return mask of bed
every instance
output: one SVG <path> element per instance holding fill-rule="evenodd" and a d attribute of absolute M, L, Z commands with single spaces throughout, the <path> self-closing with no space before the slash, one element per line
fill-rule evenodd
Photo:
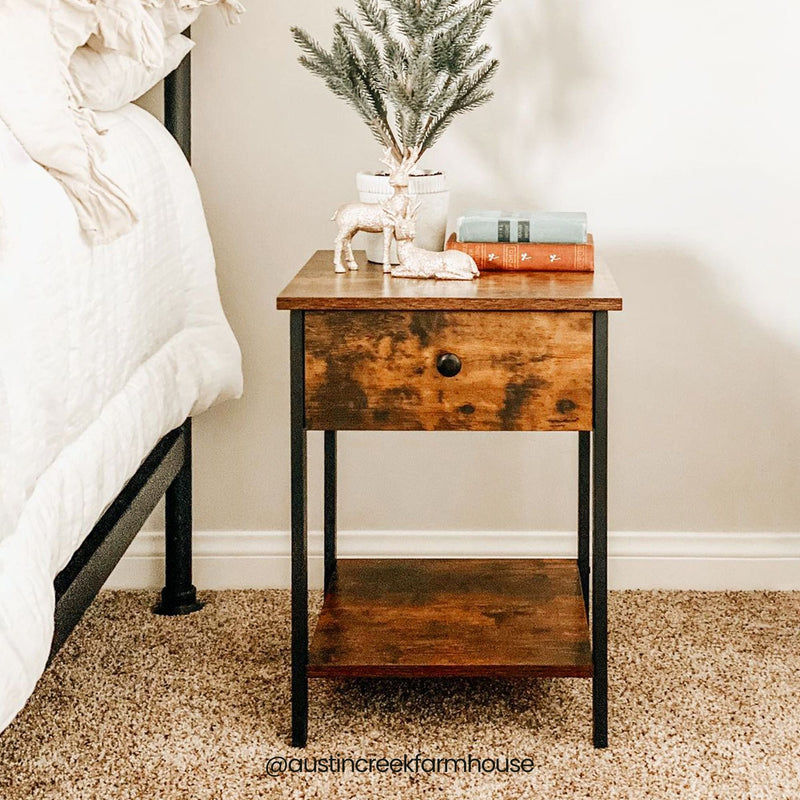
<path fill-rule="evenodd" d="M 157 613 L 183 615 L 199 608 L 191 572 L 191 417 L 224 399 L 238 397 L 242 383 L 240 351 L 220 305 L 212 248 L 197 187 L 187 160 L 190 153 L 190 67 L 188 57 L 165 81 L 165 129 L 150 114 L 133 105 L 98 115 L 104 128 L 107 170 L 132 197 L 139 221 L 131 233 L 101 247 L 88 245 L 75 224 L 75 212 L 59 183 L 30 157 L 0 120 L 0 731 L 7 726 L 27 700 L 40 677 L 162 496 L 166 495 L 166 577 Z"/>

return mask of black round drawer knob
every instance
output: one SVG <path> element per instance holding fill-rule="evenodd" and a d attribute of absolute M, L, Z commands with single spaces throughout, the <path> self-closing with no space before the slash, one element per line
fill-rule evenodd
<path fill-rule="evenodd" d="M 456 375 L 461 371 L 462 363 L 459 357 L 452 353 L 445 353 L 438 356 L 436 364 L 438 372 L 445 377 L 452 377 Z"/>

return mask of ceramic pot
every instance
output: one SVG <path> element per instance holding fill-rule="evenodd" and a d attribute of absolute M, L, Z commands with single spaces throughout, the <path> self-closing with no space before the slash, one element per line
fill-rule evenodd
<path fill-rule="evenodd" d="M 445 174 L 440 172 L 428 171 L 421 171 L 409 177 L 409 193 L 413 203 L 420 203 L 416 218 L 416 235 L 413 243 L 422 248 L 435 251 L 443 251 L 445 243 L 449 198 Z M 357 174 L 356 181 L 360 201 L 366 203 L 380 203 L 389 198 L 393 193 L 388 173 L 370 173 L 362 172 Z M 383 233 L 360 233 L 360 246 L 365 247 L 369 261 L 383 264 Z M 391 264 L 398 264 L 395 242 L 391 242 Z"/>

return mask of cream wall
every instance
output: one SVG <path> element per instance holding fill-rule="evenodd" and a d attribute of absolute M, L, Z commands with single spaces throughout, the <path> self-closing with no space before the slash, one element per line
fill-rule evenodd
<path fill-rule="evenodd" d="M 682 0 L 666 5 L 627 0 L 503 0 L 488 35 L 502 64 L 492 104 L 457 121 L 426 163 L 446 170 L 452 187 L 452 215 L 469 206 L 586 210 L 600 250 L 624 291 L 625 312 L 612 315 L 610 387 L 610 528 L 619 531 L 800 531 L 800 246 L 800 128 L 797 104 L 799 4 L 785 0 Z M 215 409 L 196 421 L 196 528 L 203 530 L 286 530 L 289 522 L 288 314 L 275 311 L 275 296 L 314 249 L 332 246 L 334 207 L 354 196 L 354 172 L 377 166 L 378 149 L 357 117 L 298 65 L 288 26 L 299 23 L 327 43 L 335 3 L 327 0 L 251 0 L 241 27 L 228 29 L 212 11 L 194 27 L 194 162 L 215 243 L 222 300 L 244 351 L 245 398 Z M 564 530 L 573 528 L 577 437 L 541 434 L 345 434 L 340 435 L 340 521 L 343 529 Z M 321 525 L 321 435 L 310 435 L 311 528 Z"/>

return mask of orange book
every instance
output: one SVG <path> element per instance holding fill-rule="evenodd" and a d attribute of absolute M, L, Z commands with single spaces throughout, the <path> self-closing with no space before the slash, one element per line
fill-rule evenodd
<path fill-rule="evenodd" d="M 481 271 L 561 271 L 594 272 L 594 246 L 592 234 L 588 234 L 586 244 L 544 243 L 511 243 L 457 242 L 455 234 L 452 234 L 445 245 L 447 250 L 455 249 L 466 253 L 472 257 Z"/>

